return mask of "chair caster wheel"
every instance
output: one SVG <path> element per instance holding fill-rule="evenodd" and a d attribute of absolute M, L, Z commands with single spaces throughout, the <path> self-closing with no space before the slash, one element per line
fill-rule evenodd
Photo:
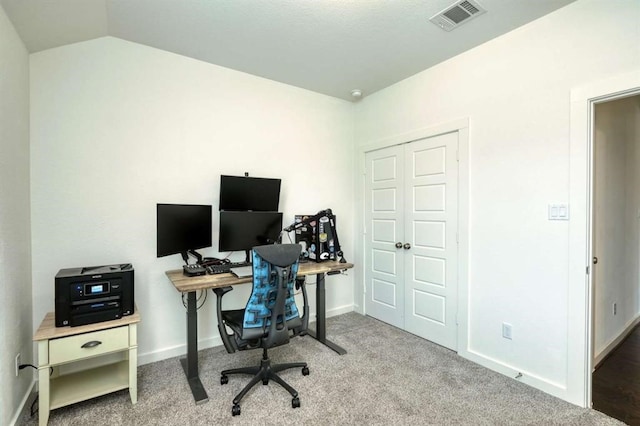
<path fill-rule="evenodd" d="M 234 404 L 232 408 L 232 416 L 236 416 L 241 414 L 241 410 L 239 405 L 238 404 Z"/>
<path fill-rule="evenodd" d="M 262 382 L 263 385 L 267 385 L 269 384 L 269 380 L 267 379 L 263 379 Z"/>
<path fill-rule="evenodd" d="M 292 408 L 299 408 L 300 406 L 300 401 L 298 397 L 296 397 L 292 399 Z"/>
<path fill-rule="evenodd" d="M 229 380 L 228 376 L 224 375 L 222 375 L 220 379 L 221 386 L 222 385 L 223 385 L 227 384 Z"/>
<path fill-rule="evenodd" d="M 310 371 L 309 373 L 309 368 L 307 367 L 303 367 L 302 370 L 302 374 L 305 376 L 309 375 Z"/>

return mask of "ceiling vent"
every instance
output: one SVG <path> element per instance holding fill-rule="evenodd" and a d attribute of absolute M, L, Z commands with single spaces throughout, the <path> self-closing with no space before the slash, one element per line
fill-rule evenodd
<path fill-rule="evenodd" d="M 487 11 L 475 1 L 469 0 L 461 0 L 443 10 L 430 18 L 430 21 L 446 31 L 450 31 L 478 16 L 486 12 Z"/>

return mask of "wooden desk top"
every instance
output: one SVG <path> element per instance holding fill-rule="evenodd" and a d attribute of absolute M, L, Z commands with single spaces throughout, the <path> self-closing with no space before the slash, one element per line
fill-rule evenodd
<path fill-rule="evenodd" d="M 207 275 L 192 277 L 185 276 L 182 269 L 167 271 L 166 274 L 176 289 L 180 292 L 190 292 L 192 291 L 230 286 L 252 282 L 252 277 L 239 278 L 231 273 Z M 334 271 L 338 271 L 353 268 L 353 263 L 340 263 L 337 261 L 329 261 L 318 263 L 312 261 L 299 264 L 298 275 L 312 275 Z"/>
<path fill-rule="evenodd" d="M 140 322 L 141 318 L 138 310 L 136 306 L 132 315 L 123 316 L 122 318 L 114 320 L 106 321 L 74 327 L 67 326 L 63 327 L 55 327 L 55 312 L 50 312 L 47 313 L 35 334 L 32 340 L 36 341 L 52 339 L 96 331 L 107 329 L 130 324 Z"/>

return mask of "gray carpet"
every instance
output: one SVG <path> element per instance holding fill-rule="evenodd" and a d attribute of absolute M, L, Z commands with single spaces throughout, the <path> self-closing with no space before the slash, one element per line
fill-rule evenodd
<path fill-rule="evenodd" d="M 324 425 L 335 424 L 382 425 L 396 424 L 473 425 L 616 425 L 623 424 L 594 410 L 580 408 L 466 360 L 446 349 L 373 319 L 353 313 L 327 319 L 329 338 L 349 351 L 342 357 L 308 336 L 294 339 L 289 344 L 269 351 L 272 362 L 308 361 L 311 374 L 304 377 L 299 369 L 289 370 L 280 375 L 300 393 L 301 408 L 292 409 L 290 395 L 277 384 L 257 385 L 241 403 L 241 416 L 231 416 L 232 399 L 248 380 L 249 376 L 230 376 L 229 384 L 221 387 L 219 372 L 224 369 L 259 364 L 261 350 L 227 354 L 222 346 L 200 351 L 199 358 L 201 379 L 210 399 L 208 403 L 195 405 L 178 358 L 174 358 L 138 367 L 138 403 L 133 407 L 126 390 L 52 411 L 49 425 L 120 425 L 295 424 Z M 25 417 L 22 425 L 37 425 L 37 415 L 33 418 Z"/>

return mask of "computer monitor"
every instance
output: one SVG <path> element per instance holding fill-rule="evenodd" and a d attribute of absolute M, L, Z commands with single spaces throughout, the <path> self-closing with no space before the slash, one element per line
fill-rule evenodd
<path fill-rule="evenodd" d="M 236 251 L 250 251 L 253 247 L 261 245 L 272 244 L 278 240 L 282 227 L 282 213 L 276 212 L 250 212 L 220 211 L 219 252 Z"/>
<path fill-rule="evenodd" d="M 281 183 L 281 179 L 235 176 L 221 175 L 220 185 L 219 208 L 222 211 L 278 211 Z"/>
<path fill-rule="evenodd" d="M 157 258 L 180 253 L 186 261 L 188 252 L 192 252 L 197 257 L 195 250 L 212 246 L 212 205 L 204 205 L 161 204 L 157 204 Z"/>

